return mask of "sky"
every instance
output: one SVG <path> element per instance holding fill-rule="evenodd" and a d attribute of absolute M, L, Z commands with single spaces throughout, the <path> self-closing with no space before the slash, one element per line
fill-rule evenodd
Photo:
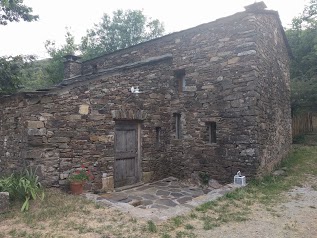
<path fill-rule="evenodd" d="M 39 21 L 30 23 L 23 22 L 15 23 L 10 23 L 6 26 L 0 26 L 0 56 L 8 55 L 29 54 L 37 55 L 40 58 L 48 57 L 44 46 L 45 40 L 54 40 L 57 45 L 63 44 L 65 39 L 66 27 L 70 28 L 78 43 L 81 37 L 86 34 L 86 30 L 92 28 L 94 23 L 98 23 L 104 13 L 110 14 L 117 9 L 133 9 L 143 10 L 143 14 L 154 19 L 158 19 L 164 23 L 166 33 L 169 33 L 182 30 L 215 20 L 244 10 L 244 7 L 255 2 L 255 0 L 161 0 L 157 1 L 145 0 L 59 0 L 24 0 L 25 4 L 33 8 L 34 14 L 38 14 L 40 18 Z M 308 0 L 264 0 L 268 8 L 267 9 L 278 11 L 284 27 L 289 27 L 292 18 L 300 14 Z"/>

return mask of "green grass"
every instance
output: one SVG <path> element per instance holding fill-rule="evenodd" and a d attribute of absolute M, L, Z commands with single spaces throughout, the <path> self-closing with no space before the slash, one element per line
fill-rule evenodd
<path fill-rule="evenodd" d="M 175 216 L 177 217 L 172 218 L 172 220 L 175 226 L 178 227 L 183 223 L 184 217 L 179 216 Z"/>
<path fill-rule="evenodd" d="M 194 229 L 194 226 L 190 224 L 186 224 L 185 227 L 185 229 L 190 230 Z"/>
<path fill-rule="evenodd" d="M 150 220 L 151 221 L 148 221 L 147 225 L 148 223 L 148 231 L 152 233 L 156 233 L 157 232 L 157 228 L 154 222 Z"/>

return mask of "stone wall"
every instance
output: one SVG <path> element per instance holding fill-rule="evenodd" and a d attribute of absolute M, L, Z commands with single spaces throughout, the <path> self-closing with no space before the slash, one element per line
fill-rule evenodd
<path fill-rule="evenodd" d="M 143 181 L 147 182 L 168 176 L 174 176 L 185 179 L 198 172 L 205 172 L 212 178 L 225 182 L 231 181 L 238 170 L 249 177 L 258 174 L 260 170 L 269 169 L 287 153 L 290 141 L 288 114 L 289 113 L 288 56 L 277 14 L 271 11 L 260 11 L 256 13 L 244 12 L 187 30 L 147 42 L 82 63 L 81 69 L 67 65 L 66 78 L 60 85 L 50 91 L 31 95 L 12 96 L 1 104 L 1 133 L 0 143 L 1 169 L 5 170 L 7 165 L 14 168 L 24 163 L 40 166 L 43 181 L 48 185 L 59 186 L 66 184 L 66 179 L 71 170 L 82 165 L 91 170 L 95 177 L 90 185 L 90 189 L 100 189 L 104 185 L 112 186 L 114 158 L 114 133 L 115 119 L 136 120 L 141 122 L 142 158 L 141 162 Z M 216 143 L 210 143 L 209 126 L 211 122 L 216 123 Z M 178 71 L 185 72 L 185 83 L 179 87 Z M 128 90 L 133 86 L 138 86 L 141 94 L 133 94 Z M 176 134 L 176 113 L 179 117 L 179 139 Z M 73 68 L 82 75 L 75 76 L 69 69 Z M 160 142 L 157 141 L 157 127 L 160 127 Z"/>
<path fill-rule="evenodd" d="M 4 97 L 1 98 L 0 115 L 0 175 L 9 174 L 18 170 L 24 166 L 25 162 L 21 159 L 21 155 L 24 150 L 26 146 L 25 142 L 26 138 L 25 135 L 24 126 L 23 109 L 25 105 L 23 95 L 14 95 L 16 96 Z"/>
<path fill-rule="evenodd" d="M 290 95 L 290 79 L 288 50 L 283 39 L 283 31 L 280 24 L 279 19 L 271 15 L 256 15 L 253 22 L 257 27 L 257 34 L 258 38 L 257 43 L 258 60 L 257 69 L 258 75 L 256 80 L 257 84 L 255 89 L 257 102 L 256 105 L 258 117 L 257 121 L 257 125 L 259 152 L 258 156 L 260 165 L 259 173 L 269 171 L 287 155 L 290 149 L 292 142 Z"/>

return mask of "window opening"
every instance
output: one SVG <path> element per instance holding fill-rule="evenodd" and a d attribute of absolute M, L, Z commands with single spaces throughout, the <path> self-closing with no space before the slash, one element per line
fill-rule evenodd
<path fill-rule="evenodd" d="M 155 128 L 156 130 L 156 142 L 158 145 L 161 141 L 161 127 L 157 127 Z"/>
<path fill-rule="evenodd" d="M 175 122 L 175 127 L 176 139 L 180 139 L 181 137 L 181 115 L 180 113 L 176 113 L 174 114 Z"/>
<path fill-rule="evenodd" d="M 208 143 L 215 143 L 217 142 L 216 133 L 216 122 L 209 122 L 207 123 L 208 137 Z"/>
<path fill-rule="evenodd" d="M 97 64 L 93 64 L 95 65 L 92 65 L 92 73 L 95 74 L 97 73 L 98 69 Z"/>
<path fill-rule="evenodd" d="M 185 71 L 185 69 L 182 69 L 174 71 L 174 77 L 176 78 L 177 82 L 178 91 L 179 93 L 183 92 L 186 86 Z"/>

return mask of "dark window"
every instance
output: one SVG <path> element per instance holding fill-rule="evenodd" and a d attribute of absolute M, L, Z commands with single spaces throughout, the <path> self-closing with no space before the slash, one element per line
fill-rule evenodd
<path fill-rule="evenodd" d="M 182 69 L 174 71 L 174 77 L 176 78 L 177 84 L 178 92 L 183 92 L 186 85 L 185 73 L 185 69 Z"/>
<path fill-rule="evenodd" d="M 216 138 L 216 122 L 208 122 L 207 125 L 208 139 L 208 143 L 216 143 L 217 139 Z"/>
<path fill-rule="evenodd" d="M 176 113 L 174 114 L 175 126 L 175 131 L 176 135 L 175 138 L 177 139 L 181 139 L 181 115 L 180 113 Z"/>
<path fill-rule="evenodd" d="M 95 65 L 92 65 L 92 72 L 93 74 L 97 73 L 98 69 L 97 64 L 93 64 Z"/>
<path fill-rule="evenodd" d="M 158 145 L 161 141 L 161 127 L 157 127 L 155 128 L 156 130 L 156 142 Z"/>

